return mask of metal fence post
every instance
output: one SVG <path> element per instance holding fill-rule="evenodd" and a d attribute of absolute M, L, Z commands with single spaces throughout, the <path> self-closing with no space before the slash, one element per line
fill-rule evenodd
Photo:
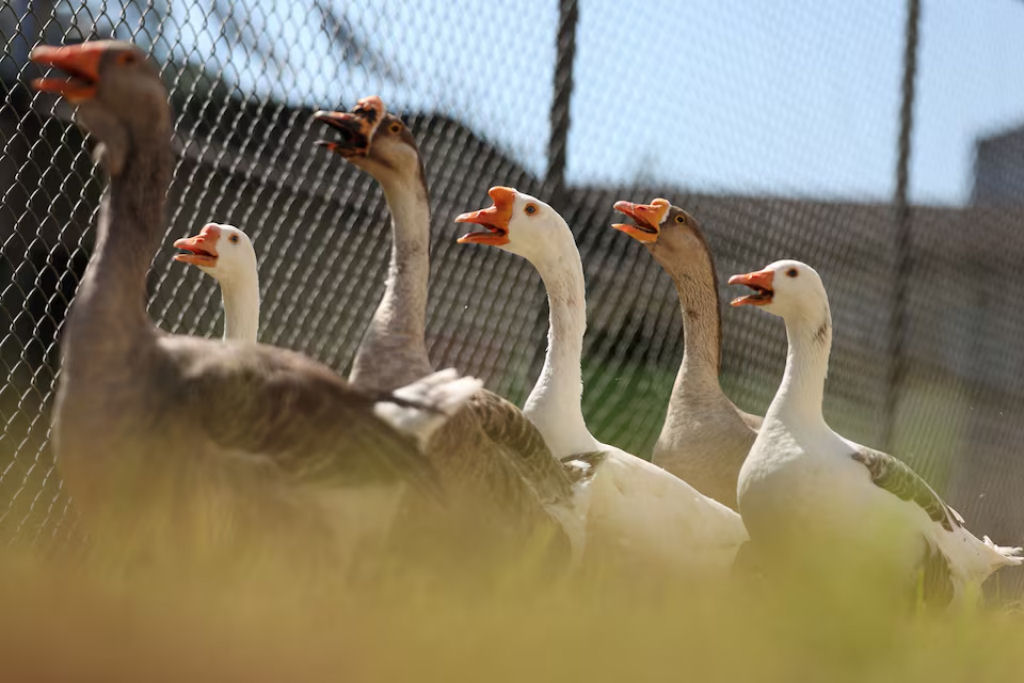
<path fill-rule="evenodd" d="M 894 239 L 895 260 L 893 310 L 890 329 L 888 356 L 890 361 L 887 394 L 883 417 L 882 441 L 886 448 L 893 449 L 896 414 L 907 372 L 906 344 L 907 326 L 906 303 L 910 270 L 913 266 L 911 225 L 912 213 L 908 198 L 909 166 L 911 155 L 911 136 L 913 128 L 913 111 L 920 17 L 920 0 L 907 0 L 907 12 L 901 93 L 900 124 L 898 143 L 898 156 L 893 207 L 895 232 Z"/>
<path fill-rule="evenodd" d="M 550 115 L 550 134 L 548 148 L 548 158 L 546 181 L 550 198 L 559 203 L 565 187 L 565 170 L 568 132 L 571 122 L 570 112 L 571 94 L 573 86 L 573 67 L 578 16 L 578 0 L 559 0 L 559 17 L 556 35 L 556 56 L 553 85 L 554 90 Z"/>

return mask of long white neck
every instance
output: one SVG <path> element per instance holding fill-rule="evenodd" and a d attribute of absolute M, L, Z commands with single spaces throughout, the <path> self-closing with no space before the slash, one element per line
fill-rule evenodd
<path fill-rule="evenodd" d="M 377 390 L 391 390 L 405 385 L 433 371 L 425 348 L 425 325 L 429 271 L 429 247 L 430 213 L 426 187 L 421 174 L 417 173 L 414 178 L 404 175 L 379 179 L 392 217 L 392 244 L 388 276 L 384 294 L 356 353 L 350 377 L 352 383 L 362 388 Z"/>
<path fill-rule="evenodd" d="M 260 305 L 260 297 L 257 272 L 253 270 L 241 275 L 219 279 L 225 318 L 223 339 L 255 343 L 258 337 Z"/>
<path fill-rule="evenodd" d="M 598 449 L 601 445 L 587 429 L 581 409 L 582 389 L 581 358 L 586 319 L 585 284 L 581 259 L 570 232 L 566 229 L 557 248 L 548 248 L 542 256 L 531 260 L 543 280 L 547 292 L 549 307 L 548 345 L 542 371 L 524 406 L 524 413 L 538 428 L 555 457 L 561 458 L 574 454 Z"/>
<path fill-rule="evenodd" d="M 778 419 L 787 424 L 814 427 L 825 426 L 822 407 L 832 336 L 832 321 L 828 305 L 826 301 L 816 313 L 804 316 L 794 315 L 786 319 L 788 346 L 787 359 L 783 379 L 766 415 L 766 421 Z"/>

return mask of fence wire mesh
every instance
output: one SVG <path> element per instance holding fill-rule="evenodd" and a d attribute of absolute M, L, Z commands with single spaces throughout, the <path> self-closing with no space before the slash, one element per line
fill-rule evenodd
<path fill-rule="evenodd" d="M 31 46 L 111 36 L 135 41 L 160 64 L 176 115 L 174 142 L 177 157 L 164 247 L 152 261 L 150 314 L 159 326 L 176 333 L 219 335 L 221 303 L 213 281 L 171 261 L 171 242 L 212 220 L 236 224 L 251 234 L 260 258 L 263 342 L 301 350 L 344 372 L 382 290 L 388 250 L 386 205 L 371 179 L 312 145 L 311 110 L 348 108 L 361 96 L 377 93 L 410 125 L 419 142 L 433 202 L 428 344 L 435 363 L 483 376 L 494 390 L 521 401 L 538 372 L 545 346 L 546 310 L 540 281 L 525 262 L 491 250 L 456 246 L 453 215 L 482 205 L 491 184 L 511 185 L 552 202 L 575 230 L 588 278 L 589 327 L 585 350 L 585 414 L 598 437 L 645 457 L 657 435 L 682 351 L 679 306 L 669 279 L 639 246 L 609 228 L 612 202 L 666 196 L 702 220 L 722 275 L 745 272 L 784 257 L 805 260 L 823 273 L 833 307 L 835 338 L 825 410 L 834 428 L 863 443 L 892 448 L 944 492 L 973 525 L 1005 543 L 1024 544 L 1024 308 L 1024 238 L 1024 128 L 976 132 L 972 189 L 933 204 L 914 178 L 938 176 L 909 152 L 911 205 L 905 253 L 900 254 L 895 203 L 905 12 L 891 3 L 769 3 L 756 9 L 729 4 L 715 15 L 667 1 L 635 7 L 603 0 L 490 4 L 244 0 L 141 2 L 19 2 L 0 7 L 3 154 L 0 164 L 1 369 L 7 380 L 0 390 L 0 516 L 5 537 L 66 538 L 75 526 L 47 441 L 60 327 L 90 250 L 102 181 L 66 108 L 29 91 Z M 723 386 L 743 409 L 762 413 L 776 388 L 785 357 L 785 332 L 777 320 L 745 311 L 723 312 Z M 918 79 L 924 86 L 911 137 L 929 165 L 944 163 L 923 133 L 940 107 L 976 108 L 985 84 L 969 84 L 973 99 L 957 102 L 965 69 L 948 68 L 943 4 L 925 2 Z M 964 54 L 1004 55 L 998 39 L 976 39 L 999 23 L 1024 28 L 1024 12 L 1008 7 L 975 8 L 960 44 Z M 891 346 L 897 289 L 905 288 L 904 328 L 895 357 Z M 1009 59 L 990 83 L 1021 82 L 1024 64 Z M 1024 101 L 1006 103 L 1005 120 L 1024 119 Z M 824 59 L 828 75 L 806 64 Z"/>

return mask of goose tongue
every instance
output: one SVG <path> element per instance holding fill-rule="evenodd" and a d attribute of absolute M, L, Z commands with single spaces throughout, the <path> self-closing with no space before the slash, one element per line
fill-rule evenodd
<path fill-rule="evenodd" d="M 101 41 L 84 43 L 62 47 L 46 46 L 38 46 L 31 51 L 30 59 L 38 64 L 57 68 L 69 74 L 69 78 L 40 78 L 33 80 L 32 84 L 35 89 L 44 92 L 51 92 L 63 96 L 71 102 L 80 102 L 95 97 L 99 78 L 99 65 L 103 55 L 107 49 L 107 44 Z"/>
<path fill-rule="evenodd" d="M 650 204 L 637 204 L 626 201 L 619 201 L 614 204 L 614 209 L 633 219 L 634 224 L 616 223 L 611 226 L 643 243 L 652 243 L 657 241 L 660 231 L 660 226 L 670 206 L 668 201 L 658 197 Z"/>
<path fill-rule="evenodd" d="M 211 224 L 204 227 L 199 234 L 191 237 L 179 239 L 172 243 L 174 247 L 185 252 L 174 255 L 174 260 L 198 266 L 210 268 L 216 266 L 218 259 L 216 244 L 220 237 L 220 229 L 215 225 Z"/>
<path fill-rule="evenodd" d="M 379 96 L 375 95 L 360 99 L 350 112 L 317 110 L 314 114 L 314 119 L 341 132 L 341 141 L 317 140 L 315 143 L 348 158 L 368 156 L 373 137 L 386 113 L 385 105 Z"/>
<path fill-rule="evenodd" d="M 772 287 L 774 275 L 774 271 L 766 269 L 745 274 L 734 275 L 729 278 L 728 284 L 740 284 L 750 287 L 755 293 L 733 299 L 729 304 L 733 306 L 750 305 L 765 305 L 772 302 L 774 293 Z"/>

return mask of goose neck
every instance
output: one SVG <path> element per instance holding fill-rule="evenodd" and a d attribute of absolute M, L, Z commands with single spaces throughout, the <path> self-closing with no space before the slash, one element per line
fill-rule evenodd
<path fill-rule="evenodd" d="M 695 389 L 720 391 L 719 378 L 721 358 L 721 320 L 720 303 L 713 265 L 708 262 L 702 269 L 701 264 L 692 263 L 685 269 L 671 273 L 679 300 L 684 337 L 683 342 L 684 352 L 673 393 L 689 393 Z"/>
<path fill-rule="evenodd" d="M 582 382 L 581 361 L 586 322 L 585 285 L 581 260 L 570 233 L 564 247 L 533 261 L 546 288 L 549 308 L 548 346 L 540 376 L 525 404 L 524 412 L 539 428 L 555 455 L 559 457 L 597 448 L 599 445 L 587 428 L 582 413 Z"/>
<path fill-rule="evenodd" d="M 260 302 L 258 278 L 254 272 L 251 277 L 246 277 L 244 282 L 236 278 L 225 278 L 220 281 L 222 299 L 224 314 L 224 339 L 228 340 L 248 342 L 256 342 L 258 337 Z"/>
<path fill-rule="evenodd" d="M 121 347 L 118 342 L 131 344 L 138 334 L 151 333 L 154 329 L 146 313 L 146 279 L 150 263 L 163 237 L 165 196 L 170 180 L 173 159 L 166 135 L 155 133 L 152 140 L 137 140 L 126 157 L 121 173 L 112 177 L 101 205 L 93 254 L 77 293 L 74 309 L 68 323 L 68 335 L 97 333 L 104 341 L 95 348 Z"/>
<path fill-rule="evenodd" d="M 355 384 L 376 389 L 391 389 L 408 383 L 429 372 L 431 368 L 426 349 L 425 328 L 429 266 L 430 209 L 425 182 L 420 174 L 416 179 L 401 177 L 380 179 L 392 220 L 391 224 L 392 242 L 385 291 L 355 357 L 351 379 Z"/>
<path fill-rule="evenodd" d="M 787 422 L 819 426 L 824 424 L 822 408 L 832 336 L 832 321 L 827 302 L 820 312 L 813 316 L 794 316 L 786 319 L 788 346 L 786 365 L 780 388 L 768 411 L 766 418 L 775 417 Z"/>

